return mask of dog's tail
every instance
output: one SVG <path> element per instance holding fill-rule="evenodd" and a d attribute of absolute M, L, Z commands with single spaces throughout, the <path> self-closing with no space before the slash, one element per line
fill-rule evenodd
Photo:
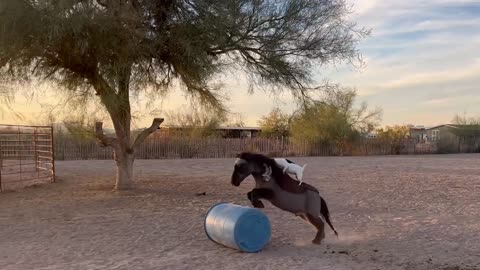
<path fill-rule="evenodd" d="M 321 197 L 320 196 L 321 202 L 321 207 L 320 211 L 324 218 L 327 223 L 334 232 L 337 237 L 338 237 L 338 233 L 337 232 L 334 228 L 330 220 L 330 216 L 327 204 L 325 200 Z"/>
<path fill-rule="evenodd" d="M 306 163 L 302 168 L 303 171 L 307 165 Z"/>

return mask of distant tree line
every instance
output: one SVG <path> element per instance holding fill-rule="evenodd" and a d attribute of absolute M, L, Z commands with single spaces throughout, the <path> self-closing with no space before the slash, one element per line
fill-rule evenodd
<path fill-rule="evenodd" d="M 283 112 L 278 108 L 273 109 L 268 115 L 264 116 L 260 119 L 259 124 L 262 130 L 261 136 L 272 138 L 289 137 L 294 140 L 303 141 L 309 141 L 313 143 L 318 143 L 342 145 L 350 144 L 361 138 L 365 135 L 373 131 L 379 126 L 382 112 L 381 108 L 369 109 L 367 103 L 362 103 L 356 107 L 356 91 L 353 89 L 335 86 L 325 90 L 323 95 L 320 98 L 302 105 L 291 114 Z"/>

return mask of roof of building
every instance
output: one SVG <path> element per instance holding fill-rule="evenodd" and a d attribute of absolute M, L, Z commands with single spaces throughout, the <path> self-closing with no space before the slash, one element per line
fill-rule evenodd
<path fill-rule="evenodd" d="M 468 125 L 452 124 L 441 124 L 443 125 L 439 125 L 432 127 L 426 129 L 429 130 L 442 127 L 444 126 L 453 128 L 457 129 L 458 128 L 476 128 L 480 129 L 480 125 Z"/>
<path fill-rule="evenodd" d="M 406 126 L 408 127 L 410 131 L 424 131 L 428 129 L 429 128 L 423 125 L 415 125 L 411 124 Z"/>
<path fill-rule="evenodd" d="M 261 130 L 261 128 L 259 127 L 219 127 L 215 129 L 230 130 Z"/>
<path fill-rule="evenodd" d="M 262 129 L 259 127 L 241 127 L 238 126 L 234 127 L 218 127 L 214 129 L 219 130 L 246 130 L 255 131 L 259 131 Z M 181 126 L 165 125 L 167 126 L 162 126 L 158 128 L 161 129 L 180 129 L 197 128 L 202 128 L 200 127 L 189 127 Z"/>

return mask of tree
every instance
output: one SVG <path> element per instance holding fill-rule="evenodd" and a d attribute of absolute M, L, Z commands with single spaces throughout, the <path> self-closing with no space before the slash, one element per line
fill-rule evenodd
<path fill-rule="evenodd" d="M 224 124 L 227 127 L 245 127 L 245 123 L 243 115 L 239 113 L 230 113 L 226 122 L 222 124 Z"/>
<path fill-rule="evenodd" d="M 81 141 L 90 141 L 95 138 L 95 134 L 94 127 L 93 123 L 96 123 L 91 119 L 84 115 L 80 115 L 82 116 L 66 119 L 62 122 L 71 137 Z"/>
<path fill-rule="evenodd" d="M 397 125 L 393 126 L 387 126 L 385 129 L 383 128 L 378 129 L 377 132 L 379 138 L 388 140 L 393 141 L 398 141 L 403 140 L 407 138 L 409 134 L 409 127 L 407 126 L 400 125 Z"/>
<path fill-rule="evenodd" d="M 454 134 L 458 137 L 464 140 L 468 138 L 476 138 L 480 137 L 480 119 L 478 118 L 473 117 L 467 118 L 465 114 L 461 116 L 457 113 L 452 120 L 453 125 L 457 125 L 456 128 L 451 129 L 452 133 Z"/>
<path fill-rule="evenodd" d="M 114 148 L 117 171 L 116 190 L 132 187 L 134 155 L 136 149 L 148 135 L 156 130 L 164 119 L 158 118 L 134 139 L 131 133 L 131 99 L 142 93 L 154 98 L 178 87 L 203 104 L 220 111 L 224 110 L 221 90 L 216 83 L 217 75 L 231 69 L 242 70 L 250 79 L 252 89 L 260 88 L 278 91 L 289 89 L 298 102 L 308 100 L 318 87 L 312 78 L 313 67 L 344 60 L 350 63 L 360 60 L 356 45 L 359 40 L 369 34 L 367 30 L 358 28 L 346 18 L 349 12 L 345 0 L 314 1 L 307 0 L 264 1 L 258 0 L 38 0 L 1 0 L 0 5 L 0 74 L 22 81 L 33 79 L 55 83 L 62 90 L 72 96 L 95 98 L 103 104 L 111 119 L 115 130 L 115 137 L 106 136 L 103 132 L 101 122 L 96 124 L 96 135 L 103 146 L 110 146 Z"/>
<path fill-rule="evenodd" d="M 465 114 L 462 116 L 458 114 L 457 114 L 453 117 L 452 122 L 453 124 L 460 125 L 480 125 L 480 120 L 479 118 L 471 117 L 467 118 L 466 114 Z"/>
<path fill-rule="evenodd" d="M 352 89 L 342 88 L 334 86 L 327 91 L 321 100 L 312 102 L 296 113 L 292 119 L 291 126 L 291 134 L 294 139 L 306 140 L 314 142 L 331 143 L 338 145 L 344 145 L 345 143 L 354 141 L 361 134 L 365 134 L 373 130 L 378 124 L 380 119 L 381 113 L 380 109 L 369 111 L 367 103 L 362 103 L 360 107 L 356 108 L 355 103 L 356 91 Z"/>
<path fill-rule="evenodd" d="M 179 132 L 180 135 L 194 138 L 215 137 L 225 135 L 216 130 L 222 126 L 229 127 L 242 127 L 245 125 L 242 118 L 241 114 L 235 113 L 230 113 L 223 111 L 210 110 L 203 108 L 199 108 L 194 106 L 185 111 L 178 111 L 178 110 L 167 112 L 168 125 L 182 129 Z"/>
<path fill-rule="evenodd" d="M 378 137 L 379 139 L 391 144 L 391 149 L 392 153 L 398 154 L 400 151 L 405 145 L 405 141 L 408 137 L 410 132 L 408 126 L 401 126 L 397 125 L 395 126 L 391 126 L 393 127 L 388 126 L 384 129 L 385 128 L 381 128 L 377 130 Z"/>
<path fill-rule="evenodd" d="M 3 116 L 6 111 L 13 112 L 13 116 L 18 119 L 22 119 L 23 116 L 19 113 L 14 111 L 11 105 L 12 105 L 15 96 L 10 82 L 5 77 L 0 74 L 0 114 Z"/>
<path fill-rule="evenodd" d="M 359 107 L 355 107 L 355 103 L 357 94 L 355 89 L 342 87 L 339 85 L 330 85 L 324 93 L 323 101 L 321 103 L 328 105 L 334 109 L 338 113 L 339 113 L 346 123 L 359 133 L 362 134 L 366 134 L 374 130 L 378 126 L 381 119 L 382 109 L 378 107 L 370 111 L 366 102 L 361 102 Z"/>
<path fill-rule="evenodd" d="M 261 136 L 272 138 L 285 137 L 289 136 L 289 123 L 290 117 L 288 114 L 284 113 L 278 108 L 274 108 L 268 115 L 264 116 L 260 119 L 258 123 L 261 128 Z"/>
<path fill-rule="evenodd" d="M 167 117 L 169 125 L 182 129 L 182 135 L 192 137 L 209 137 L 215 135 L 215 129 L 219 127 L 223 123 L 227 122 L 227 116 L 226 112 L 218 112 L 214 110 L 204 110 L 197 108 L 191 108 L 190 110 L 179 112 L 181 111 L 174 111 L 167 113 Z"/>

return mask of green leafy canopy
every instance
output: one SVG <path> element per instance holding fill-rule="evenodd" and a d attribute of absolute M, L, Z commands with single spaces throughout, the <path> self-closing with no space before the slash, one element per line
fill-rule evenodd
<path fill-rule="evenodd" d="M 56 82 L 67 90 L 83 96 L 96 93 L 111 114 L 119 110 L 130 112 L 128 99 L 130 92 L 143 91 L 162 94 L 177 83 L 188 93 L 205 104 L 215 108 L 222 108 L 222 97 L 215 76 L 229 69 L 241 69 L 249 75 L 251 86 L 269 87 L 273 90 L 290 89 L 295 97 L 302 99 L 309 98 L 308 91 L 315 88 L 311 72 L 315 66 L 344 60 L 352 63 L 359 59 L 360 55 L 355 47 L 358 40 L 368 34 L 367 30 L 358 28 L 346 18 L 349 12 L 344 0 L 302 0 L 270 1 L 248 0 L 28 0 L 1 0 L 0 5 L 0 76 L 8 76 L 21 80 L 27 80 L 33 77 Z"/>

